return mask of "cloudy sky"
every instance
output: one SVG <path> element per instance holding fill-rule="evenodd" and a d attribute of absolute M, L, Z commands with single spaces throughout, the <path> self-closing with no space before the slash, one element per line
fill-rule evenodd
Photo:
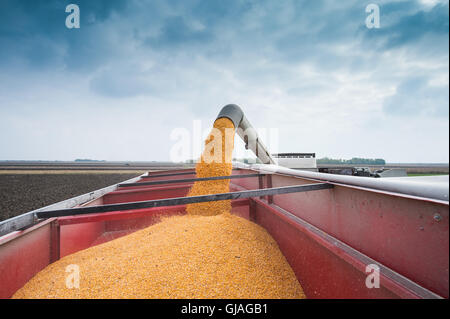
<path fill-rule="evenodd" d="M 265 141 L 277 152 L 316 152 L 318 157 L 350 158 L 355 157 L 383 158 L 390 162 L 449 162 L 449 1 L 418 0 L 412 1 L 232 0 L 228 1 L 208 0 L 70 0 L 0 0 L 0 160 L 72 160 L 76 158 L 115 160 L 168 160 L 175 143 L 173 131 L 182 127 L 190 133 L 198 123 L 207 131 L 222 106 L 229 103 L 239 104 L 256 128 L 278 130 L 278 143 Z M 66 29 L 66 6 L 70 3 L 78 4 L 81 15 L 81 28 Z M 365 8 L 371 2 L 380 6 L 380 28 L 367 29 Z M 192 136 L 193 144 L 200 139 Z"/>

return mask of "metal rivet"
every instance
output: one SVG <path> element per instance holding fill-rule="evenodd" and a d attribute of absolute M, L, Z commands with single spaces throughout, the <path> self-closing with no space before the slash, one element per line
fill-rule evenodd
<path fill-rule="evenodd" d="M 436 215 L 435 213 L 433 217 L 434 219 L 434 220 L 438 222 L 442 220 L 442 218 L 440 214 L 436 213 Z"/>

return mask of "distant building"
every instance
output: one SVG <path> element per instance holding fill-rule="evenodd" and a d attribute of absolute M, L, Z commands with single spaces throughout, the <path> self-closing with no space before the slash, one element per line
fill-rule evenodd
<path fill-rule="evenodd" d="M 317 171 L 317 165 L 315 153 L 279 153 L 277 154 L 272 154 L 272 158 L 279 164 L 277 165 L 283 166 L 288 168 L 306 170 Z"/>

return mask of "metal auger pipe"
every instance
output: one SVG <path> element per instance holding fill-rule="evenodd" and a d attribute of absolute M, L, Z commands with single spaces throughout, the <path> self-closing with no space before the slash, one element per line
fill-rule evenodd
<path fill-rule="evenodd" d="M 266 147 L 259 138 L 257 132 L 250 123 L 245 116 L 241 108 L 234 104 L 228 104 L 222 108 L 217 117 L 217 119 L 222 118 L 228 118 L 233 122 L 236 129 L 236 132 L 241 138 L 244 141 L 246 149 L 250 149 L 263 164 L 276 164 Z"/>

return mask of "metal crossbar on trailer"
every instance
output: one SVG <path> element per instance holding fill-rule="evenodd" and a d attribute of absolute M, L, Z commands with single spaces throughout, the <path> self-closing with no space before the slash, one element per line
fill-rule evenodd
<path fill-rule="evenodd" d="M 161 174 L 153 174 L 149 173 L 148 175 L 141 176 L 142 179 L 148 179 L 162 177 L 178 176 L 187 175 L 195 175 L 196 173 L 194 169 L 192 171 L 186 172 L 171 173 Z M 236 168 L 238 169 L 233 169 L 233 171 L 237 171 L 242 169 Z"/>
<path fill-rule="evenodd" d="M 74 208 L 41 212 L 36 213 L 36 217 L 40 219 L 46 218 L 78 215 L 96 213 L 102 213 L 114 211 L 119 211 L 139 209 L 158 207 L 164 207 L 206 202 L 226 200 L 232 200 L 246 198 L 285 194 L 329 189 L 334 187 L 333 185 L 325 183 L 316 183 L 314 184 L 288 186 L 255 190 L 251 190 L 225 193 L 174 198 L 127 203 L 95 206 Z"/>
<path fill-rule="evenodd" d="M 181 179 L 167 180 L 148 182 L 125 183 L 120 184 L 117 186 L 122 187 L 130 187 L 141 186 L 158 185 L 165 184 L 182 183 L 202 181 L 222 180 L 231 179 L 242 178 L 261 177 L 266 175 L 257 173 L 255 174 L 244 174 L 238 175 L 220 176 L 200 178 Z"/>
<path fill-rule="evenodd" d="M 192 172 L 182 172 L 178 173 L 164 174 L 146 175 L 142 176 L 142 179 L 146 179 L 162 177 L 178 176 L 187 175 L 194 175 L 197 173 L 194 171 L 190 171 Z"/>

